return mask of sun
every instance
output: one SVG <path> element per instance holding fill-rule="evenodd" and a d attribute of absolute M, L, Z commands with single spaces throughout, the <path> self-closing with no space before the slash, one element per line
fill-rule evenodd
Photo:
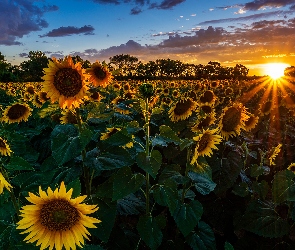
<path fill-rule="evenodd" d="M 280 63 L 267 63 L 269 64 L 265 64 L 265 74 L 272 78 L 274 80 L 275 80 L 283 76 L 284 76 L 284 70 L 289 66 L 288 64 Z"/>

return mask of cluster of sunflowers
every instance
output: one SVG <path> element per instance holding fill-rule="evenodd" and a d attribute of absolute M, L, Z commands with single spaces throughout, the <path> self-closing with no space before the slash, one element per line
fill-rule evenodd
<path fill-rule="evenodd" d="M 72 58 L 68 56 L 61 60 L 53 58 L 45 70 L 44 82 L 20 85 L 10 84 L 1 84 L 1 88 L 9 95 L 15 97 L 18 101 L 6 106 L 1 103 L 1 123 L 6 124 L 18 124 L 28 121 L 31 115 L 35 112 L 41 119 L 49 116 L 54 124 L 76 124 L 81 131 L 84 123 L 95 123 L 95 119 L 105 119 L 104 114 L 118 114 L 127 120 L 146 119 L 145 127 L 155 124 L 169 124 L 172 128 L 184 124 L 183 129 L 178 131 L 178 138 L 191 140 L 190 145 L 192 151 L 189 155 L 188 164 L 197 168 L 199 158 L 213 156 L 213 150 L 218 150 L 231 140 L 238 140 L 239 136 L 253 142 L 254 138 L 264 140 L 265 136 L 264 131 L 268 133 L 271 128 L 277 128 L 294 123 L 295 96 L 285 89 L 295 90 L 294 86 L 283 82 L 279 84 L 266 79 L 251 81 L 225 80 L 211 81 L 204 79 L 196 81 L 153 81 L 147 84 L 139 81 L 116 81 L 106 65 L 96 62 L 92 64 L 91 68 L 83 69 L 80 63 L 73 64 Z M 86 187 L 86 195 L 71 199 L 73 190 L 66 191 L 64 181 L 53 191 L 49 186 L 46 193 L 40 187 L 38 196 L 32 193 L 26 199 L 33 205 L 24 205 L 19 212 L 21 219 L 17 224 L 17 229 L 25 230 L 28 235 L 24 240 L 30 243 L 34 243 L 42 249 L 51 248 L 62 249 L 63 245 L 67 249 L 75 249 L 76 245 L 81 247 L 90 234 L 86 228 L 95 228 L 94 224 L 102 221 L 87 215 L 98 211 L 97 205 L 88 205 L 81 202 L 91 193 Z M 273 139 L 265 150 L 265 160 L 269 166 L 274 166 L 278 156 L 283 150 L 282 146 L 284 142 L 280 134 Z M 116 126 L 115 122 L 111 123 L 104 131 L 100 131 L 99 140 L 107 140 L 124 128 L 122 124 Z M 5 187 L 11 194 L 14 201 L 12 187 L 5 166 L 1 166 L 0 179 L 0 195 Z M 0 136 L 0 155 L 7 157 L 11 156 L 13 152 L 4 134 Z M 124 148 L 132 148 L 136 142 L 135 136 L 131 135 L 133 140 L 125 144 Z M 295 173 L 295 164 L 291 158 L 287 169 Z M 140 88 L 145 84 L 150 91 L 148 95 L 143 95 Z M 284 125 L 277 119 L 279 115 L 284 116 Z M 83 166 L 85 176 L 89 175 L 89 169 Z M 265 126 L 270 129 L 265 131 Z"/>

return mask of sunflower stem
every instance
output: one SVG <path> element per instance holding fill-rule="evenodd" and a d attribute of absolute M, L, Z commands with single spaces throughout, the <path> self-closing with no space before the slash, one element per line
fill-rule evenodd
<path fill-rule="evenodd" d="M 149 142 L 150 133 L 150 129 L 149 124 L 150 120 L 149 113 L 149 98 L 146 98 L 145 101 L 145 108 L 144 112 L 145 120 L 145 130 L 146 144 L 145 151 L 146 155 L 146 159 L 149 163 L 150 161 L 150 152 L 149 148 L 150 140 Z M 149 174 L 150 173 L 146 172 L 146 195 L 145 193 L 146 199 L 146 214 L 149 215 L 150 211 L 150 202 L 149 197 L 150 193 L 149 184 Z"/>
<path fill-rule="evenodd" d="M 186 162 L 185 177 L 187 177 L 189 169 L 190 162 L 191 152 L 191 147 L 190 145 L 187 149 L 187 158 Z M 185 195 L 187 191 L 186 187 L 188 186 L 185 184 L 182 191 L 182 199 L 181 197 L 182 203 L 184 203 Z"/>
<path fill-rule="evenodd" d="M 91 184 L 92 180 L 90 178 L 90 169 L 86 166 L 84 162 L 85 162 L 86 156 L 86 152 L 85 148 L 81 151 L 82 161 L 82 166 L 84 179 L 86 192 L 87 196 L 90 197 L 91 193 Z M 82 121 L 79 108 L 77 108 L 75 109 L 76 113 L 77 123 L 80 135 L 81 136 L 83 130 L 82 125 Z"/>

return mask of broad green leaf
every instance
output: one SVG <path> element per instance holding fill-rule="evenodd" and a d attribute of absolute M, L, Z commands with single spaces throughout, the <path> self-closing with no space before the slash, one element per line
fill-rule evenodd
<path fill-rule="evenodd" d="M 227 191 L 227 189 L 231 188 L 234 184 L 239 175 L 240 172 L 243 166 L 243 161 L 241 157 L 237 152 L 232 151 L 228 153 L 227 158 L 219 159 L 217 158 L 212 162 L 213 159 L 208 158 L 207 160 L 209 164 L 212 169 L 213 180 L 217 185 L 215 189 L 214 188 L 214 193 L 218 195 L 221 195 Z"/>
<path fill-rule="evenodd" d="M 80 196 L 81 192 L 81 184 L 79 179 L 77 177 L 77 179 L 73 181 L 66 185 L 67 190 L 71 190 L 69 189 L 73 188 L 72 198 L 76 198 L 76 197 Z"/>
<path fill-rule="evenodd" d="M 195 200 L 192 200 L 189 204 L 185 203 L 178 203 L 178 205 L 174 212 L 173 216 L 178 228 L 182 233 L 185 237 L 191 232 L 193 231 L 195 227 L 198 223 L 203 213 L 203 209 L 202 205 L 199 201 Z"/>
<path fill-rule="evenodd" d="M 31 164 L 26 161 L 26 160 L 21 157 L 17 156 L 11 156 L 9 163 L 4 167 L 8 170 L 14 171 L 17 170 L 34 170 L 34 169 L 31 165 Z"/>
<path fill-rule="evenodd" d="M 83 128 L 79 135 L 79 137 L 81 145 L 81 149 L 83 150 L 91 140 L 92 136 L 93 136 L 93 132 L 90 130 L 86 128 Z"/>
<path fill-rule="evenodd" d="M 81 154 L 82 148 L 78 134 L 78 132 L 74 126 L 69 124 L 64 124 L 66 125 L 57 125 L 52 132 L 51 135 L 52 143 L 51 141 L 52 155 L 53 156 L 60 166 Z"/>
<path fill-rule="evenodd" d="M 91 235 L 94 235 L 104 242 L 108 242 L 109 238 L 115 222 L 117 206 L 116 207 L 116 202 L 113 202 L 107 199 L 104 200 L 100 199 L 95 199 L 94 202 L 99 208 L 95 214 L 96 215 L 91 215 L 94 217 L 102 221 L 100 222 L 102 223 L 95 224 L 97 228 L 92 229 L 89 229 Z"/>
<path fill-rule="evenodd" d="M 184 138 L 183 140 L 182 138 L 180 145 L 179 144 L 180 148 L 181 151 L 186 148 L 194 144 L 194 140 L 186 138 Z"/>
<path fill-rule="evenodd" d="M 130 142 L 132 139 L 131 135 L 129 135 L 126 129 L 124 129 L 119 131 L 118 131 L 105 140 L 101 141 L 105 144 L 106 143 L 112 146 L 123 146 Z"/>
<path fill-rule="evenodd" d="M 165 167 L 161 173 L 161 174 L 159 177 L 159 184 L 163 184 L 167 179 L 171 179 L 175 181 L 176 183 L 180 184 L 184 184 L 189 182 L 190 180 L 189 178 L 184 176 L 181 174 L 180 173 L 181 170 L 179 165 L 175 164 L 170 164 L 166 166 Z"/>
<path fill-rule="evenodd" d="M 257 177 L 264 174 L 268 172 L 268 167 L 266 166 L 262 166 L 255 164 L 253 164 L 250 169 L 251 170 L 250 172 L 250 176 L 253 177 Z"/>
<path fill-rule="evenodd" d="M 96 193 L 97 197 L 106 198 L 112 198 L 113 194 L 113 183 L 114 175 L 111 176 L 111 177 L 104 182 L 98 186 L 97 187 Z"/>
<path fill-rule="evenodd" d="M 188 171 L 188 176 L 192 181 L 195 186 L 196 190 L 203 195 L 206 195 L 213 191 L 216 186 L 216 183 L 215 183 L 209 178 L 205 175 L 200 174 L 192 171 Z"/>
<path fill-rule="evenodd" d="M 137 229 L 138 231 L 140 236 L 147 245 L 148 246 L 153 250 L 153 249 L 157 249 L 160 245 L 161 244 L 163 235 L 159 226 L 156 219 L 151 216 L 144 215 L 139 218 L 139 220 L 137 225 Z"/>
<path fill-rule="evenodd" d="M 128 195 L 121 199 L 117 200 L 117 210 L 120 215 L 125 215 L 123 216 L 130 215 L 136 215 L 141 214 L 145 211 L 146 207 L 146 204 L 144 200 L 142 200 L 134 194 L 132 193 Z"/>
<path fill-rule="evenodd" d="M 98 245 L 84 245 L 83 248 L 83 250 L 104 250 L 104 248 L 102 246 Z"/>
<path fill-rule="evenodd" d="M 189 234 L 186 238 L 186 240 L 191 247 L 196 250 L 204 249 L 208 250 L 212 250 L 216 249 L 216 246 L 214 233 L 210 227 L 209 225 L 202 221 L 201 220 L 198 224 L 198 226 L 194 233 Z"/>
<path fill-rule="evenodd" d="M 234 250 L 234 248 L 229 242 L 225 242 L 224 250 Z"/>
<path fill-rule="evenodd" d="M 137 156 L 136 157 L 136 161 L 139 167 L 146 171 L 148 173 L 154 178 L 155 178 L 162 163 L 162 157 L 161 153 L 157 150 L 153 150 L 151 153 L 151 156 L 149 157 L 146 156 L 145 152 L 139 152 Z"/>
<path fill-rule="evenodd" d="M 249 188 L 247 183 L 245 182 L 241 182 L 235 185 L 234 186 L 232 192 L 236 195 L 240 196 L 241 197 L 246 197 L 249 193 Z"/>
<path fill-rule="evenodd" d="M 95 149 L 89 152 L 87 152 L 85 163 L 88 167 L 93 168 L 99 172 L 103 170 L 109 170 L 121 168 L 127 166 L 131 166 L 134 162 L 127 150 L 121 147 L 112 147 L 109 153 L 109 151 L 100 152 L 99 150 Z"/>
<path fill-rule="evenodd" d="M 156 185 L 154 189 L 153 190 L 153 195 L 155 200 L 159 205 L 164 206 L 168 206 L 170 213 L 173 214 L 176 208 L 179 201 L 178 200 L 178 196 L 177 187 L 176 183 L 173 180 L 169 179 L 167 181 L 162 184 L 164 185 Z"/>
<path fill-rule="evenodd" d="M 266 197 L 268 193 L 270 188 L 268 184 L 265 180 L 262 180 L 260 183 L 255 181 L 255 182 L 252 183 L 252 187 L 253 191 L 257 193 L 260 199 L 264 200 Z"/>
<path fill-rule="evenodd" d="M 295 182 L 292 180 L 295 176 L 293 172 L 288 170 L 284 170 L 277 173 L 274 177 L 272 185 L 272 196 L 275 203 L 281 203 L 285 201 L 295 201 Z"/>
<path fill-rule="evenodd" d="M 246 209 L 245 213 L 240 220 L 236 222 L 237 226 L 260 236 L 272 238 L 278 238 L 283 236 L 289 233 L 289 225 L 288 221 L 280 217 L 280 216 L 275 210 L 275 206 L 273 203 L 260 201 L 261 200 L 256 200 L 251 202 Z"/>
<path fill-rule="evenodd" d="M 133 174 L 130 167 L 124 167 L 120 169 L 119 169 L 115 175 L 114 174 L 113 191 L 113 200 L 117 200 L 122 198 L 131 193 L 133 193 L 139 189 L 142 186 L 145 181 L 145 176 L 139 173 L 137 174 Z"/>

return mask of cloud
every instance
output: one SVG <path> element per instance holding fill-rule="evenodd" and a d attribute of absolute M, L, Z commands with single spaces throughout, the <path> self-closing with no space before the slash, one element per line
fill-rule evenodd
<path fill-rule="evenodd" d="M 43 17 L 44 13 L 58 10 L 58 7 L 54 5 L 46 5 L 40 6 L 34 5 L 34 1 L 28 0 L 0 0 L 0 44 L 5 45 L 18 45 L 22 44 L 16 40 L 34 31 L 38 31 L 44 28 L 48 27 L 48 23 Z"/>
<path fill-rule="evenodd" d="M 234 18 L 230 18 L 220 19 L 210 20 L 199 23 L 199 25 L 218 24 L 216 23 L 234 22 L 245 21 L 261 19 L 270 17 L 274 17 L 283 16 L 288 14 L 292 14 L 295 12 L 291 11 L 285 11 L 277 10 L 279 11 L 274 11 L 263 13 L 254 14 L 246 16 Z"/>
<path fill-rule="evenodd" d="M 152 9 L 156 8 L 157 9 L 165 9 L 163 10 L 171 9 L 175 6 L 180 4 L 181 3 L 185 1 L 186 0 L 163 0 L 162 2 L 158 4 L 156 3 L 151 4 L 150 7 Z"/>
<path fill-rule="evenodd" d="M 267 7 L 271 8 L 275 8 L 284 7 L 288 5 L 294 4 L 294 0 L 256 0 L 246 3 L 242 8 L 245 10 L 251 10 L 253 11 L 262 9 Z"/>
<path fill-rule="evenodd" d="M 93 35 L 94 28 L 90 25 L 84 25 L 84 26 L 80 28 L 72 26 L 62 27 L 55 29 L 54 29 L 43 35 L 40 35 L 40 37 L 60 37 L 73 35 L 80 34 L 89 35 Z"/>

